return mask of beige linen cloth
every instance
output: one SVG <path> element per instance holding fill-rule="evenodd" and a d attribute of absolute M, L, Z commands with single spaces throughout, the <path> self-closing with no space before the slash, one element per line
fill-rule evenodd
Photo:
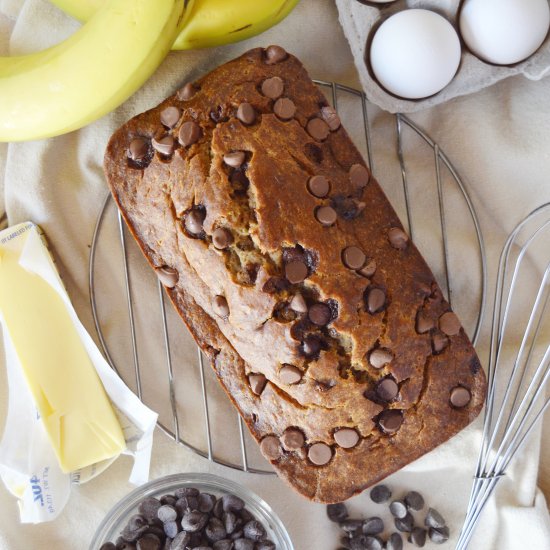
<path fill-rule="evenodd" d="M 171 53 L 153 78 L 120 109 L 82 130 L 50 140 L 0 146 L 0 208 L 8 213 L 10 225 L 29 219 L 41 225 L 46 232 L 68 290 L 81 319 L 95 337 L 88 295 L 88 254 L 95 222 L 107 191 L 101 168 L 104 148 L 111 133 L 128 118 L 156 104 L 184 81 L 194 78 L 251 47 L 277 42 L 301 58 L 313 77 L 359 86 L 350 50 L 339 25 L 336 7 L 330 0 L 304 0 L 287 20 L 262 36 L 240 44 L 204 51 Z M 414 119 L 442 146 L 465 180 L 480 218 L 488 252 L 490 281 L 494 280 L 497 257 L 507 234 L 524 215 L 550 198 L 550 78 L 535 82 L 513 77 L 486 90 L 415 114 Z M 543 493 L 537 487 L 537 478 L 550 496 L 550 443 L 538 432 L 499 488 L 495 499 L 488 505 L 471 546 L 474 550 L 528 548 L 536 550 L 550 550 L 550 521 Z M 31 548 L 65 550 L 86 548 L 96 528 L 108 510 L 132 488 L 126 482 L 130 466 L 128 459 L 120 459 L 102 476 L 75 490 L 62 517 L 50 524 L 20 526 L 14 499 L 0 485 L 0 548 L 14 550 Z M 327 521 L 324 506 L 307 502 L 274 477 L 247 474 L 214 465 L 176 444 L 157 430 L 150 478 L 177 472 L 210 471 L 242 483 L 267 500 L 286 524 L 297 550 L 329 550 L 338 547 L 338 528 Z M 424 494 L 428 502 L 446 516 L 455 540 L 465 511 L 479 442 L 479 421 L 446 444 L 387 479 L 396 492 L 415 488 Z M 44 0 L 0 0 L 0 52 L 17 54 L 47 47 L 70 34 L 79 26 Z M 100 305 L 106 331 L 127 359 L 128 339 L 116 328 L 127 316 L 112 298 L 111 275 L 121 267 L 114 225 L 102 240 Z M 390 197 L 396 196 L 400 181 L 395 169 L 394 122 L 390 116 L 374 108 L 371 113 L 377 162 L 376 173 Z M 184 363 L 194 364 L 197 354 L 180 325 L 176 346 L 176 355 Z M 157 398 L 156 387 L 166 377 L 152 366 L 144 375 L 144 394 L 150 402 Z M 352 513 L 365 517 L 382 513 L 364 494 L 349 501 Z M 457 294 L 468 293 L 473 274 L 467 263 L 455 275 Z M 189 371 L 188 378 L 178 373 L 177 393 L 186 397 L 197 376 Z M 0 426 L 4 423 L 7 397 L 4 369 L 0 369 Z M 214 429 L 225 432 L 225 420 L 216 403 L 212 404 Z M 478 348 L 483 362 L 487 358 L 488 324 L 486 319 Z M 181 419 L 183 428 L 199 421 L 199 409 Z M 150 275 L 144 270 L 136 277 L 138 286 Z M 148 312 L 138 308 L 136 315 L 147 320 Z"/>

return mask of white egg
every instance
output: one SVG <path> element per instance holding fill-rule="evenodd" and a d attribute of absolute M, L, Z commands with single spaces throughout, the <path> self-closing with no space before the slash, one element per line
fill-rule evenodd
<path fill-rule="evenodd" d="M 372 70 L 376 78 L 383 87 L 391 93 L 404 98 L 417 99 L 430 96 L 440 91 L 452 80 L 460 64 L 461 50 L 459 38 L 454 28 L 446 19 L 434 12 L 422 9 L 410 9 L 398 13 L 384 21 L 375 34 L 371 43 L 370 60 Z"/>
<path fill-rule="evenodd" d="M 479 57 L 493 64 L 506 65 L 516 63 L 525 59 L 531 55 L 540 47 L 546 36 L 550 27 L 550 9 L 548 0 L 465 0 L 460 15 L 460 30 L 465 43 L 472 52 Z"/>

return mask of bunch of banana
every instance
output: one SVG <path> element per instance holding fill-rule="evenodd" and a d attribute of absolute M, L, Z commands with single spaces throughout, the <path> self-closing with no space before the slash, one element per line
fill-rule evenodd
<path fill-rule="evenodd" d="M 180 49 L 207 47 L 241 40 L 262 32 L 285 17 L 300 0 L 51 0 L 57 5 L 87 23 L 67 40 L 44 51 L 22 56 L 0 57 L 0 141 L 17 141 L 46 138 L 75 130 L 99 118 L 122 103 L 140 87 L 156 69 L 171 48 Z"/>
<path fill-rule="evenodd" d="M 172 47 L 175 50 L 180 50 L 204 48 L 240 41 L 259 34 L 283 20 L 294 8 L 300 0 L 195 0 L 186 2 L 187 10 L 185 19 L 181 21 L 179 34 Z M 51 0 L 51 2 L 72 16 L 82 21 L 88 20 L 107 0 Z"/>

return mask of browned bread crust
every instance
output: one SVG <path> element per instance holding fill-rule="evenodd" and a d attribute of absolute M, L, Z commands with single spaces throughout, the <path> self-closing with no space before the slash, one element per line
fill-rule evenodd
<path fill-rule="evenodd" d="M 156 268 L 178 313 L 210 360 L 221 383 L 278 473 L 307 498 L 323 502 L 338 502 L 351 497 L 439 445 L 470 423 L 481 411 L 486 389 L 485 376 L 470 341 L 451 311 L 424 260 L 402 230 L 401 223 L 377 182 L 358 166 L 365 163 L 333 113 L 325 109 L 327 102 L 297 59 L 273 47 L 267 52 L 257 48 L 222 66 L 154 109 L 133 118 L 113 135 L 105 155 L 105 172 L 113 195 L 127 223 L 149 263 Z M 296 115 L 285 121 L 274 114 L 274 99 L 280 92 L 280 82 L 274 81 L 269 91 L 261 86 L 266 79 L 276 76 L 283 80 L 283 96 L 295 103 Z M 311 176 L 323 175 L 331 182 L 328 196 L 319 199 L 307 189 Z M 185 136 L 179 132 L 184 122 L 194 121 L 201 127 L 198 139 L 188 124 Z M 168 136 L 165 156 L 150 145 Z M 243 102 L 253 106 L 254 122 L 244 123 L 250 113 L 238 108 Z M 244 151 L 244 163 L 235 168 L 241 158 L 223 158 L 225 154 Z M 225 228 L 218 246 L 211 239 L 217 228 Z M 342 252 L 351 245 L 362 249 L 347 257 Z M 305 300 L 308 312 L 303 312 L 304 301 L 291 302 L 298 292 Z M 335 211 L 338 219 L 333 225 L 327 225 Z M 173 152 L 169 135 L 176 139 Z M 321 206 L 333 208 L 320 213 Z"/>

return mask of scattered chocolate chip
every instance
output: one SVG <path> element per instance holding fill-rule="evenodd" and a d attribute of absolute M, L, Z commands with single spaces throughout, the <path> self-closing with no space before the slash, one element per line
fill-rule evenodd
<path fill-rule="evenodd" d="M 392 361 L 393 357 L 392 353 L 390 351 L 383 348 L 377 348 L 370 353 L 369 358 L 369 362 L 371 366 L 377 369 L 381 369 Z"/>
<path fill-rule="evenodd" d="M 280 77 L 274 76 L 263 81 L 261 87 L 261 91 L 263 95 L 271 99 L 278 99 L 282 94 L 284 90 L 284 81 Z"/>
<path fill-rule="evenodd" d="M 384 523 L 381 518 L 377 517 L 372 517 L 365 520 L 362 527 L 362 530 L 365 535 L 374 535 L 382 533 L 384 530 Z"/>
<path fill-rule="evenodd" d="M 367 259 L 366 264 L 360 269 L 357 272 L 361 275 L 368 278 L 372 277 L 376 271 L 377 267 L 377 263 L 374 259 L 370 258 L 371 259 Z"/>
<path fill-rule="evenodd" d="M 328 179 L 324 176 L 320 175 L 316 175 L 311 177 L 308 181 L 307 186 L 309 192 L 314 196 L 318 198 L 323 198 L 327 196 L 330 190 L 330 184 Z"/>
<path fill-rule="evenodd" d="M 185 121 L 181 126 L 179 130 L 178 137 L 179 142 L 183 147 L 187 147 L 192 145 L 198 141 L 202 136 L 202 130 L 198 123 L 194 121 Z"/>
<path fill-rule="evenodd" d="M 388 486 L 381 484 L 371 489 L 370 493 L 370 497 L 373 502 L 378 503 L 383 503 L 388 501 L 392 494 Z"/>
<path fill-rule="evenodd" d="M 161 123 L 165 126 L 169 128 L 173 128 L 177 123 L 181 115 L 181 110 L 174 106 L 169 106 L 161 111 L 160 116 Z"/>
<path fill-rule="evenodd" d="M 244 162 L 246 157 L 245 152 L 241 151 L 237 151 L 229 153 L 224 155 L 223 160 L 225 164 L 233 168 L 237 168 L 241 166 Z"/>
<path fill-rule="evenodd" d="M 426 530 L 420 527 L 414 527 L 411 533 L 408 538 L 408 541 L 413 543 L 416 547 L 424 547 L 426 541 L 426 537 L 427 533 Z"/>
<path fill-rule="evenodd" d="M 327 505 L 327 515 L 330 521 L 337 523 L 344 521 L 348 516 L 348 511 L 346 505 L 343 503 L 337 503 L 335 504 L 331 504 Z"/>
<path fill-rule="evenodd" d="M 206 216 L 206 213 L 204 209 L 195 207 L 189 211 L 185 217 L 185 229 L 192 235 L 196 236 L 200 236 L 204 231 L 203 227 L 203 223 Z"/>
<path fill-rule="evenodd" d="M 320 341 L 318 337 L 314 336 L 307 336 L 303 341 L 302 345 L 303 353 L 307 356 L 311 357 L 317 355 L 320 351 L 322 346 Z"/>
<path fill-rule="evenodd" d="M 213 308 L 215 313 L 221 318 L 225 320 L 229 317 L 230 312 L 228 303 L 226 298 L 220 295 L 216 295 L 213 302 Z"/>
<path fill-rule="evenodd" d="M 293 101 L 287 98 L 279 98 L 275 103 L 273 109 L 276 116 L 283 120 L 289 120 L 293 118 L 296 112 L 296 107 Z"/>
<path fill-rule="evenodd" d="M 306 313 L 308 310 L 306 302 L 303 296 L 299 292 L 293 296 L 293 297 L 289 305 L 290 308 L 297 313 Z"/>
<path fill-rule="evenodd" d="M 157 276 L 161 283 L 168 288 L 174 288 L 179 280 L 179 275 L 176 269 L 172 268 L 168 266 L 163 266 L 155 269 Z"/>
<path fill-rule="evenodd" d="M 357 270 L 361 268 L 364 264 L 366 260 L 366 255 L 360 247 L 354 246 L 349 246 L 343 250 L 342 255 L 342 261 L 346 267 L 350 269 Z"/>
<path fill-rule="evenodd" d="M 186 101 L 190 99 L 197 93 L 198 89 L 196 86 L 191 83 L 186 83 L 177 93 L 177 98 L 182 101 Z"/>
<path fill-rule="evenodd" d="M 400 534 L 395 532 L 391 534 L 386 543 L 386 550 L 403 550 L 403 540 Z"/>
<path fill-rule="evenodd" d="M 378 418 L 378 423 L 383 432 L 387 434 L 392 434 L 398 431 L 401 426 L 403 422 L 403 416 L 401 411 L 394 409 L 390 409 L 382 411 Z"/>
<path fill-rule="evenodd" d="M 308 315 L 309 320 L 314 324 L 318 326 L 326 326 L 331 320 L 332 315 L 331 310 L 329 306 L 323 303 L 316 303 L 309 308 Z"/>
<path fill-rule="evenodd" d="M 238 106 L 236 117 L 244 124 L 249 125 L 253 124 L 256 120 L 256 112 L 253 106 L 250 103 L 244 102 Z"/>
<path fill-rule="evenodd" d="M 375 314 L 380 312 L 384 310 L 386 305 L 386 294 L 384 290 L 380 288 L 376 287 L 370 287 L 365 291 L 366 295 L 366 301 L 367 309 L 370 314 Z"/>
<path fill-rule="evenodd" d="M 335 224 L 337 220 L 337 213 L 332 207 L 328 206 L 322 206 L 317 208 L 315 212 L 315 217 L 322 225 L 327 227 Z"/>
<path fill-rule="evenodd" d="M 212 242 L 217 249 L 221 250 L 225 249 L 230 245 L 231 245 L 233 241 L 233 237 L 231 231 L 225 228 L 217 228 L 212 235 Z"/>
<path fill-rule="evenodd" d="M 175 141 L 172 135 L 166 135 L 158 139 L 154 137 L 151 142 L 154 149 L 161 154 L 165 156 L 169 156 L 173 153 L 175 145 Z"/>
<path fill-rule="evenodd" d="M 303 282 L 308 276 L 308 269 L 306 265 L 303 261 L 299 260 L 295 260 L 290 262 L 285 265 L 285 277 L 291 284 L 295 284 Z"/>
<path fill-rule="evenodd" d="M 442 515 L 436 510 L 432 508 L 429 508 L 425 519 L 425 526 L 434 528 L 435 529 L 440 529 L 446 526 L 446 522 Z"/>
<path fill-rule="evenodd" d="M 283 365 L 279 371 L 279 377 L 282 383 L 290 385 L 295 384 L 301 381 L 303 375 L 302 371 L 298 368 L 292 365 Z"/>
<path fill-rule="evenodd" d="M 370 178 L 370 174 L 368 170 L 363 165 L 359 164 L 355 164 L 350 167 L 349 173 L 349 177 L 350 181 L 355 189 L 361 189 L 365 187 L 368 183 Z"/>
<path fill-rule="evenodd" d="M 329 106 L 324 106 L 321 110 L 322 117 L 329 127 L 330 131 L 336 131 L 341 125 L 341 121 L 336 111 L 333 107 Z"/>
<path fill-rule="evenodd" d="M 140 161 L 144 159 L 147 155 L 149 151 L 149 145 L 147 140 L 143 138 L 138 137 L 133 139 L 130 143 L 128 150 L 128 156 L 131 160 L 136 161 Z"/>
<path fill-rule="evenodd" d="M 449 528 L 446 525 L 440 528 L 436 528 L 430 527 L 428 533 L 431 541 L 436 544 L 442 544 L 448 541 L 450 534 Z"/>
<path fill-rule="evenodd" d="M 447 336 L 440 332 L 435 332 L 432 336 L 432 347 L 434 354 L 439 354 L 449 345 L 450 341 Z"/>
<path fill-rule="evenodd" d="M 468 405 L 471 400 L 471 395 L 470 391 L 466 388 L 462 386 L 456 386 L 451 390 L 450 395 L 450 402 L 453 407 L 458 408 L 463 408 Z"/>
<path fill-rule="evenodd" d="M 384 548 L 384 543 L 379 537 L 366 535 L 364 540 L 364 544 L 363 548 L 366 550 L 383 550 Z"/>
<path fill-rule="evenodd" d="M 407 511 L 407 514 L 402 518 L 395 518 L 394 523 L 397 530 L 401 532 L 411 532 L 414 525 L 414 519 L 411 513 Z"/>
<path fill-rule="evenodd" d="M 429 317 L 420 310 L 417 314 L 416 320 L 415 329 L 418 334 L 424 334 L 432 330 L 435 326 L 435 322 Z"/>
<path fill-rule="evenodd" d="M 421 510 L 425 504 L 424 499 L 421 494 L 415 491 L 411 491 L 406 494 L 404 501 L 408 509 L 411 509 L 417 511 Z"/>
<path fill-rule="evenodd" d="M 302 432 L 295 428 L 287 428 L 280 438 L 281 444 L 283 448 L 287 451 L 296 451 L 302 448 L 305 443 L 305 438 Z"/>
<path fill-rule="evenodd" d="M 381 380 L 377 383 L 376 388 L 376 393 L 379 398 L 384 401 L 388 402 L 392 401 L 397 397 L 399 390 L 398 386 L 394 379 L 388 377 Z"/>
<path fill-rule="evenodd" d="M 449 311 L 443 314 L 439 319 L 439 327 L 441 331 L 445 334 L 449 336 L 455 336 L 460 332 L 461 328 L 461 324 L 458 318 L 455 313 Z"/>
<path fill-rule="evenodd" d="M 314 464 L 319 466 L 326 465 L 331 460 L 332 456 L 332 451 L 330 447 L 325 443 L 319 442 L 320 443 L 315 443 L 309 448 L 308 453 L 308 457 L 310 461 Z"/>
<path fill-rule="evenodd" d="M 262 439 L 260 445 L 260 449 L 265 458 L 269 460 L 276 460 L 280 458 L 282 451 L 279 440 L 276 436 L 269 435 Z"/>
<path fill-rule="evenodd" d="M 334 432 L 334 438 L 336 443 L 341 447 L 346 449 L 355 447 L 359 441 L 359 436 L 358 432 L 354 429 L 350 428 L 342 428 Z"/>
<path fill-rule="evenodd" d="M 306 130 L 311 137 L 318 141 L 322 141 L 326 139 L 330 133 L 330 129 L 327 123 L 323 120 L 319 118 L 313 118 L 307 123 Z"/>
<path fill-rule="evenodd" d="M 402 519 L 406 516 L 408 511 L 405 502 L 402 500 L 395 500 L 391 502 L 389 508 L 391 513 L 394 517 Z"/>
<path fill-rule="evenodd" d="M 399 250 L 403 250 L 407 247 L 409 239 L 408 235 L 401 229 L 396 227 L 394 227 L 389 229 L 388 234 L 388 239 L 392 247 Z"/>
<path fill-rule="evenodd" d="M 266 64 L 271 65 L 276 64 L 286 59 L 288 56 L 287 52 L 281 47 L 276 45 L 271 45 L 265 49 L 264 56 L 264 60 Z"/>
<path fill-rule="evenodd" d="M 253 373 L 248 376 L 248 378 L 251 390 L 255 395 L 261 395 L 264 389 L 267 382 L 266 378 L 263 374 L 259 373 Z"/>

